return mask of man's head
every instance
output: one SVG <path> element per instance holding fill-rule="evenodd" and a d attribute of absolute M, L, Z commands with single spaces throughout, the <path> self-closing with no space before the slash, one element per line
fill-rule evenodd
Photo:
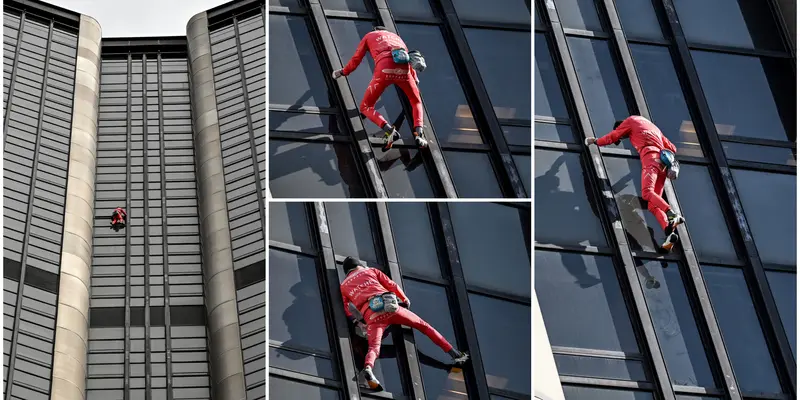
<path fill-rule="evenodd" d="M 372 29 L 375 31 L 386 31 L 387 29 L 383 26 L 376 26 Z"/>
<path fill-rule="evenodd" d="M 351 257 L 347 257 L 343 262 L 343 268 L 346 274 L 361 265 L 361 263 L 358 259 Z"/>
<path fill-rule="evenodd" d="M 620 125 L 624 122 L 621 120 L 616 120 L 614 124 L 613 129 L 617 129 L 619 125 Z"/>

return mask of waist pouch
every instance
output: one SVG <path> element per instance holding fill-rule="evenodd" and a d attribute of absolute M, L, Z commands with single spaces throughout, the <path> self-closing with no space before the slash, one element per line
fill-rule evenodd
<path fill-rule="evenodd" d="M 408 53 L 405 49 L 399 48 L 392 50 L 392 57 L 394 62 L 398 64 L 405 64 L 409 63 L 409 55 Z"/>
<path fill-rule="evenodd" d="M 667 176 L 670 180 L 674 180 L 678 178 L 679 173 L 680 169 L 680 163 L 676 158 L 674 153 L 668 150 L 661 150 L 659 155 L 661 163 L 666 167 Z"/>
<path fill-rule="evenodd" d="M 399 308 L 399 303 L 397 298 L 394 293 L 384 293 L 384 294 L 372 297 L 369 301 L 369 307 L 374 313 L 383 312 L 392 313 L 396 312 Z"/>
<path fill-rule="evenodd" d="M 409 52 L 409 62 L 412 68 L 419 72 L 423 72 L 426 68 L 426 63 L 423 55 L 419 51 L 416 50 Z"/>

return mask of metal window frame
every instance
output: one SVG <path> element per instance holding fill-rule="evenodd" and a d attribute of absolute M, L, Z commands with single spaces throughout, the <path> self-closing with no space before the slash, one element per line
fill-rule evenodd
<path fill-rule="evenodd" d="M 126 226 L 125 231 L 125 275 L 124 312 L 125 316 L 124 323 L 124 374 L 123 389 L 124 391 L 123 400 L 129 400 L 130 382 L 130 358 L 131 340 L 130 336 L 131 320 L 130 310 L 131 283 L 131 253 L 130 255 L 131 231 L 130 226 Z M 132 55 L 128 53 L 126 59 L 127 74 L 126 91 L 126 186 L 125 204 L 130 222 L 132 181 L 131 174 L 131 127 L 132 103 L 131 99 L 132 71 Z M 102 68 L 102 46 L 101 49 L 101 63 L 100 67 Z M 102 83 L 102 73 L 101 75 L 101 85 Z"/>
<path fill-rule="evenodd" d="M 20 23 L 18 28 L 17 43 L 16 51 L 13 60 L 9 84 L 9 88 L 7 101 L 4 105 L 3 141 L 5 150 L 6 139 L 8 130 L 8 126 L 10 114 L 11 102 L 13 96 L 17 73 L 17 66 L 19 59 L 23 33 L 24 25 L 26 18 L 26 11 L 22 10 L 19 15 Z"/>

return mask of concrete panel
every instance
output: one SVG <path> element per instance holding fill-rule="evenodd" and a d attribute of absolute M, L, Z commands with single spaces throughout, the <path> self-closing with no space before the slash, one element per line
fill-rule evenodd
<path fill-rule="evenodd" d="M 200 91 L 201 86 L 213 81 L 213 72 L 211 68 L 210 41 L 207 15 L 202 13 L 194 16 L 187 25 L 187 32 L 190 66 L 192 111 L 195 133 L 195 156 L 199 198 L 203 199 L 199 204 L 201 232 L 203 239 L 203 258 L 204 280 L 210 337 L 211 375 L 214 398 L 225 399 L 245 399 L 246 392 L 236 297 L 229 225 L 224 177 L 222 173 L 222 159 L 214 85 L 207 85 Z"/>
<path fill-rule="evenodd" d="M 94 213 L 94 188 L 96 168 L 97 122 L 99 99 L 99 48 L 102 35 L 100 25 L 93 18 L 82 15 L 80 19 L 80 29 L 78 39 L 78 55 L 75 80 L 77 86 L 73 98 L 71 149 L 68 168 L 67 191 L 61 260 L 60 287 L 53 362 L 51 399 L 68 400 L 81 400 L 85 399 L 88 339 L 89 291 L 92 241 Z"/>

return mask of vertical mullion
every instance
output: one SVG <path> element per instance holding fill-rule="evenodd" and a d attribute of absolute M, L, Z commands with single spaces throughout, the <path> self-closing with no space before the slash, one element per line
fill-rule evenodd
<path fill-rule="evenodd" d="M 39 107 L 33 156 L 29 189 L 28 204 L 23 242 L 21 252 L 20 273 L 13 327 L 7 372 L 7 388 L 4 399 L 9 400 L 11 396 L 17 349 L 23 296 L 24 296 L 30 231 L 35 198 L 35 185 L 39 161 L 40 146 L 43 133 L 42 124 L 44 113 L 48 73 L 54 24 L 52 20 L 50 20 L 46 45 L 42 81 L 41 100 Z M 11 103 L 11 90 L 13 81 L 9 90 L 9 106 Z M 22 35 L 22 21 L 20 27 L 20 40 Z M 7 125 L 10 114 L 7 113 L 6 123 Z M 17 56 L 22 48 L 18 46 Z"/>
<path fill-rule="evenodd" d="M 143 54 L 141 60 L 142 88 L 141 92 L 142 100 L 142 133 L 143 177 L 143 214 L 144 222 L 143 226 L 144 260 L 144 305 L 143 309 L 144 315 L 145 383 L 146 387 L 145 396 L 146 399 L 152 399 L 152 375 L 151 352 L 150 317 L 150 293 L 149 248 L 149 161 L 149 136 L 147 119 L 146 63 L 147 59 L 146 54 Z"/>
<path fill-rule="evenodd" d="M 365 128 L 360 116 L 360 112 L 349 84 L 344 78 L 333 81 L 333 88 L 337 93 L 353 131 L 352 139 L 357 145 L 357 156 L 355 161 L 366 168 L 368 186 L 366 191 L 369 198 L 373 192 L 376 198 L 387 198 L 388 196 L 384 183 Z M 320 40 L 323 48 L 322 61 L 328 61 L 323 64 L 323 74 L 327 75 L 325 67 L 337 69 L 342 67 L 327 20 L 319 0 L 308 0 L 308 14 L 310 18 L 312 29 Z"/>
<path fill-rule="evenodd" d="M 6 137 L 8 130 L 8 126 L 10 114 L 11 103 L 13 96 L 17 73 L 17 66 L 22 46 L 21 47 L 25 19 L 26 15 L 26 11 L 23 10 L 20 15 L 20 21 L 17 39 L 16 53 L 15 54 L 12 66 L 8 95 L 4 110 L 4 119 L 3 134 L 4 148 L 6 141 Z"/>
<path fill-rule="evenodd" d="M 341 296 L 340 283 L 344 275 L 337 266 L 324 203 L 315 201 L 311 206 L 314 218 L 312 222 L 316 229 L 316 235 L 319 240 L 319 259 L 324 270 L 323 276 L 325 292 L 333 317 L 331 324 L 336 334 L 335 351 L 338 351 L 339 375 L 342 387 L 348 400 L 361 400 L 358 381 L 351 379 L 357 375 L 349 334 L 348 325 L 343 308 L 336 305 L 341 303 Z"/>
<path fill-rule="evenodd" d="M 129 400 L 130 382 L 130 313 L 131 293 L 130 234 L 132 224 L 131 193 L 131 120 L 132 96 L 131 92 L 132 76 L 132 56 L 129 52 L 127 55 L 127 82 L 126 105 L 126 186 L 125 209 L 128 214 L 128 221 L 126 221 L 125 234 L 125 288 L 124 311 L 125 315 L 124 330 L 124 400 Z"/>
<path fill-rule="evenodd" d="M 749 228 L 726 156 L 720 140 L 697 72 L 694 67 L 688 43 L 681 28 L 675 6 L 672 0 L 660 0 L 668 20 L 669 29 L 677 49 L 681 67 L 687 78 L 690 90 L 699 112 L 700 124 L 707 135 L 697 135 L 701 140 L 704 138 L 712 168 L 710 168 L 718 196 L 722 199 L 730 225 L 738 227 L 735 231 L 736 241 L 743 244 L 743 252 L 749 262 L 743 268 L 756 308 L 762 312 L 758 313 L 766 331 L 765 336 L 771 346 L 779 377 L 783 377 L 784 390 L 788 390 L 790 394 L 796 395 L 796 364 L 793 353 L 782 325 L 777 307 L 771 294 L 768 281 Z"/>
<path fill-rule="evenodd" d="M 394 343 L 401 344 L 394 347 L 403 350 L 396 352 L 401 365 L 401 375 L 407 378 L 406 386 L 407 392 L 414 400 L 425 400 L 426 398 L 423 387 L 421 372 L 413 330 L 399 325 L 398 329 L 393 332 Z M 403 279 L 399 264 L 389 217 L 388 204 L 384 202 L 375 202 L 377 213 L 380 238 L 379 242 L 383 247 L 387 262 L 387 269 L 389 276 L 404 291 Z"/>
<path fill-rule="evenodd" d="M 476 62 L 472 55 L 466 35 L 461 25 L 452 0 L 440 0 L 441 6 L 443 10 L 446 24 L 456 47 L 457 58 L 463 66 L 469 80 L 466 86 L 471 88 L 477 100 L 476 108 L 482 116 L 487 125 L 489 134 L 485 135 L 492 149 L 491 154 L 495 160 L 499 159 L 505 173 L 499 171 L 501 187 L 507 192 L 518 198 L 526 199 L 531 198 L 527 193 L 510 151 L 501 126 L 493 107 L 487 90 L 483 82 Z M 521 90 L 529 90 L 527 87 Z"/>
<path fill-rule="evenodd" d="M 620 282 L 623 288 L 631 289 L 627 294 L 632 298 L 635 318 L 634 325 L 639 327 L 644 337 L 644 355 L 650 355 L 657 390 L 665 400 L 675 400 L 675 396 L 664 360 L 643 294 L 636 267 L 613 193 L 599 148 L 591 145 L 587 150 L 581 153 L 587 165 L 591 165 L 594 176 L 590 178 L 599 193 L 597 194 L 605 211 L 600 216 L 609 238 L 616 242 L 615 255 L 621 263 L 625 280 Z M 566 38 L 553 2 L 547 1 L 546 16 L 551 25 L 552 33 L 556 43 L 554 62 L 557 67 L 561 64 L 564 70 L 569 92 L 577 117 L 576 121 L 582 132 L 584 137 L 595 137 L 594 133 L 583 98 L 577 76 L 577 72 L 570 55 Z M 619 274 L 619 263 L 614 263 Z"/>
<path fill-rule="evenodd" d="M 741 394 L 733 374 L 732 366 L 719 329 L 710 299 L 694 248 L 686 226 L 678 227 L 679 245 L 683 251 L 686 265 L 690 279 L 687 283 L 691 288 L 687 294 L 699 304 L 702 317 L 703 328 L 700 332 L 707 332 L 710 337 L 714 357 L 717 361 L 721 374 L 723 389 L 730 400 L 741 400 Z M 630 84 L 639 114 L 649 119 L 650 117 L 644 93 L 639 80 L 631 53 L 618 16 L 618 12 L 613 0 L 604 0 L 605 10 L 613 32 L 612 41 L 621 58 L 626 78 Z M 680 214 L 680 207 L 678 199 L 671 181 L 667 180 L 663 186 L 668 202 Z"/>

